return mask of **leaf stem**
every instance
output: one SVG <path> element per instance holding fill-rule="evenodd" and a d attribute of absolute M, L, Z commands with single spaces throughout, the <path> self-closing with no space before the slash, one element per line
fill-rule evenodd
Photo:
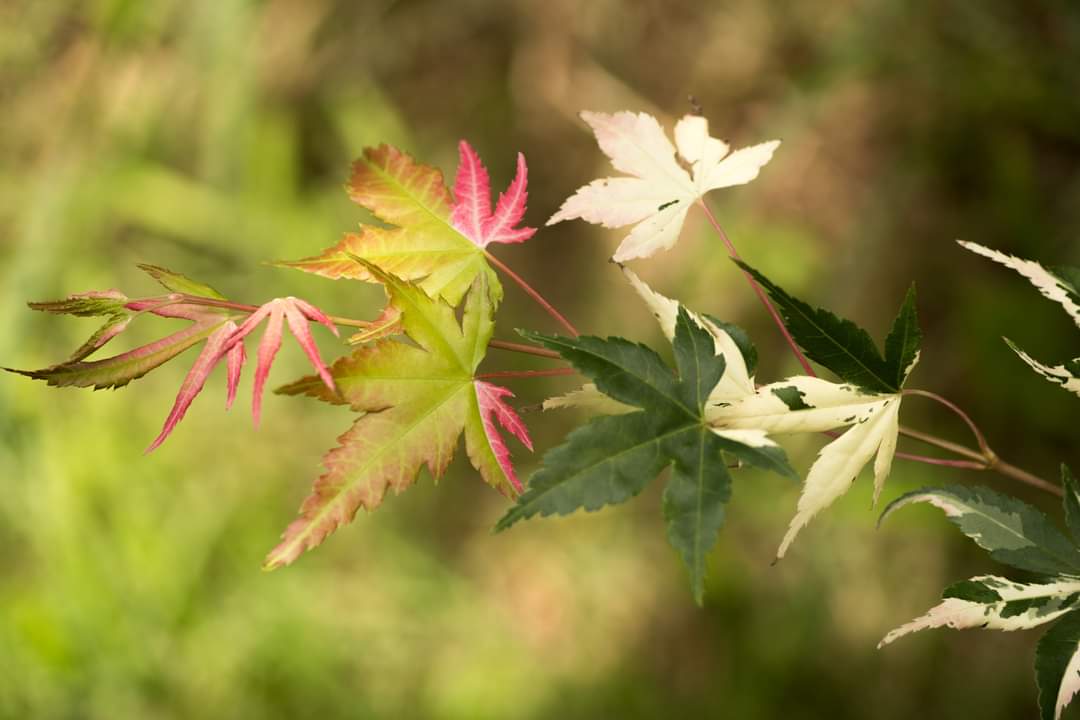
<path fill-rule="evenodd" d="M 928 398 L 942 405 L 950 410 L 966 424 L 974 436 L 978 445 L 984 456 L 989 456 L 993 455 L 984 435 L 976 424 L 967 413 L 954 403 L 938 394 L 929 391 L 917 389 L 904 389 L 901 394 Z"/>
<path fill-rule="evenodd" d="M 574 337 L 578 337 L 579 333 L 573 325 L 560 313 L 537 291 L 505 264 L 490 253 L 485 250 L 484 253 L 487 259 L 497 268 L 509 277 L 554 319 Z"/>
<path fill-rule="evenodd" d="M 500 371 L 475 375 L 475 379 L 504 378 L 523 378 L 532 377 L 563 376 L 576 374 L 578 372 L 573 368 L 558 368 L 554 369 L 534 370 L 506 371 Z"/>
<path fill-rule="evenodd" d="M 792 337 L 777 310 L 760 286 L 748 272 L 741 270 L 755 293 L 776 324 L 793 353 L 808 376 L 817 377 L 809 362 Z M 733 244 L 702 197 L 696 203 L 701 207 L 709 221 L 723 242 L 731 258 L 737 260 L 742 260 Z"/>
<path fill-rule="evenodd" d="M 1063 489 L 1059 486 L 1003 460 L 988 446 L 985 454 L 929 434 L 901 426 L 900 430 L 901 434 L 941 448 L 970 459 L 973 462 L 953 466 L 981 470 L 989 470 L 1060 497 L 1064 495 Z M 952 461 L 957 464 L 965 461 Z M 945 464 L 939 462 L 933 464 Z"/>
<path fill-rule="evenodd" d="M 198 305 L 236 310 L 242 312 L 252 313 L 259 309 L 258 306 L 244 304 L 192 295 L 180 294 L 177 303 Z M 335 324 L 341 326 L 364 328 L 370 327 L 371 322 L 335 316 L 326 316 Z"/>
<path fill-rule="evenodd" d="M 894 454 L 899 458 L 921 463 L 948 467 L 961 468 L 977 470 L 983 470 L 987 467 L 980 462 L 968 460 L 952 460 L 908 453 L 899 451 Z"/>
<path fill-rule="evenodd" d="M 900 426 L 900 433 L 904 435 L 920 441 L 954 453 L 986 465 L 988 460 L 986 456 L 977 451 L 930 434 L 919 431 L 904 426 Z"/>
<path fill-rule="evenodd" d="M 994 461 L 985 468 L 1060 497 L 1065 497 L 1063 488 L 1002 460 L 995 456 Z"/>
<path fill-rule="evenodd" d="M 490 347 L 504 350 L 554 359 L 562 359 L 560 354 L 553 351 L 524 344 L 498 340 L 492 340 L 488 342 Z"/>

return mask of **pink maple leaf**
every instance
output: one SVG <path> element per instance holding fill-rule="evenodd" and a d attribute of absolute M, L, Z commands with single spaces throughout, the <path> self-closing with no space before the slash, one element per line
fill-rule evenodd
<path fill-rule="evenodd" d="M 210 336 L 196 360 L 183 381 L 173 406 L 158 436 L 147 449 L 147 453 L 151 452 L 161 445 L 184 416 L 196 396 L 201 392 L 210 373 L 223 357 L 228 357 L 228 384 L 226 408 L 230 408 L 235 397 L 241 368 L 246 358 L 243 343 L 236 343 L 229 348 L 229 342 L 239 328 L 232 320 L 226 322 Z"/>
<path fill-rule="evenodd" d="M 532 452 L 533 448 L 526 426 L 514 409 L 503 401 L 503 397 L 513 397 L 513 393 L 507 388 L 476 380 L 475 385 L 483 428 L 500 467 L 518 492 L 523 489 L 511 462 L 510 453 L 496 426 L 496 422 L 515 437 Z"/>
<path fill-rule="evenodd" d="M 236 396 L 239 380 L 246 356 L 243 340 L 266 318 L 267 326 L 259 346 L 253 394 L 253 414 L 256 425 L 259 421 L 262 395 L 272 363 L 281 345 L 284 324 L 286 323 L 323 381 L 332 392 L 336 392 L 334 381 L 316 346 L 308 325 L 309 321 L 320 322 L 338 336 L 337 329 L 327 316 L 311 304 L 296 298 L 288 297 L 273 300 L 261 306 L 239 326 L 231 320 L 225 322 L 208 337 L 205 345 L 185 378 L 161 431 L 146 452 L 151 452 L 162 444 L 182 419 L 196 396 L 201 392 L 210 373 L 223 358 L 227 364 L 227 390 L 226 409 L 231 408 Z"/>
<path fill-rule="evenodd" d="M 527 241 L 537 230 L 528 227 L 514 228 L 522 219 L 526 208 L 527 192 L 527 166 L 523 154 L 518 153 L 516 176 L 504 193 L 500 194 L 494 213 L 491 209 L 490 184 L 488 172 L 477 154 L 467 141 L 463 140 L 459 143 L 460 162 L 454 186 L 455 203 L 451 215 L 451 225 L 478 246 L 484 249 L 490 242 L 517 243 Z"/>
<path fill-rule="evenodd" d="M 230 338 L 229 344 L 239 343 L 266 318 L 267 325 L 257 351 L 257 362 L 254 381 L 252 411 L 255 424 L 259 424 L 262 397 L 271 366 L 281 345 L 284 321 L 288 323 L 289 328 L 324 383 L 333 392 L 337 391 L 331 372 L 321 358 L 308 324 L 309 320 L 321 323 L 338 336 L 337 328 L 329 318 L 313 305 L 295 297 L 273 299 L 251 314 Z"/>

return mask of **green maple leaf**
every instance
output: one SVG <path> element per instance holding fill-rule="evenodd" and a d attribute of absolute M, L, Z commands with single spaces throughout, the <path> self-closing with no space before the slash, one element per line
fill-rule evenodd
<path fill-rule="evenodd" d="M 731 478 L 724 459 L 725 452 L 752 465 L 773 470 L 797 479 L 782 450 L 767 440 L 756 447 L 719 435 L 706 423 L 705 403 L 725 372 L 725 358 L 716 354 L 714 338 L 680 306 L 673 341 L 675 364 L 674 372 L 653 350 L 620 338 L 562 338 L 523 332 L 526 337 L 557 351 L 613 400 L 638 410 L 629 413 L 599 417 L 571 433 L 564 443 L 545 454 L 542 466 L 517 504 L 499 521 L 497 529 L 504 530 L 520 520 L 537 515 L 567 514 L 581 508 L 591 511 L 626 500 L 640 491 L 669 465 L 673 469 L 662 500 L 669 538 L 689 569 L 695 600 L 702 603 L 707 554 L 716 542 L 731 491 Z"/>
<path fill-rule="evenodd" d="M 385 285 L 405 333 L 415 344 L 385 338 L 357 350 L 330 367 L 337 391 L 333 392 L 315 375 L 279 389 L 282 394 L 312 396 L 332 403 L 347 404 L 362 414 L 324 458 L 325 471 L 300 509 L 300 516 L 286 528 L 281 542 L 265 559 L 268 570 L 293 562 L 301 553 L 320 544 L 333 531 L 352 520 L 359 509 L 375 510 L 389 489 L 399 493 L 411 485 L 424 465 L 437 480 L 449 464 L 463 432 L 467 455 L 484 480 L 506 496 L 516 496 L 519 486 L 509 461 L 509 453 L 495 427 L 496 421 L 531 449 L 531 444 L 521 419 L 500 399 L 510 394 L 506 389 L 474 379 L 475 370 L 483 358 L 493 330 L 492 303 L 485 276 L 478 277 L 467 296 L 460 326 L 452 307 L 443 300 L 432 300 L 422 289 L 361 260 L 365 270 Z"/>
<path fill-rule="evenodd" d="M 879 351 L 870 335 L 852 321 L 839 317 L 827 310 L 814 307 L 792 296 L 761 273 L 742 261 L 735 260 L 736 264 L 755 279 L 766 291 L 777 306 L 789 331 L 808 358 L 829 369 L 846 382 L 872 393 L 894 394 L 899 392 L 918 359 L 921 336 L 917 318 L 914 285 L 910 289 L 885 341 L 884 355 Z"/>

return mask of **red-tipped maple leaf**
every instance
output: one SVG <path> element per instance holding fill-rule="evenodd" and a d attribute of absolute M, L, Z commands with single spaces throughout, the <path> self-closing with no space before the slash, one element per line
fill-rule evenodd
<path fill-rule="evenodd" d="M 524 155 L 518 152 L 516 176 L 506 191 L 500 195 L 495 211 L 491 210 L 490 184 L 488 172 L 476 152 L 467 141 L 461 140 L 459 144 L 459 166 L 454 187 L 455 204 L 451 216 L 451 223 L 455 228 L 479 247 L 484 248 L 492 242 L 507 243 L 520 243 L 532 237 L 536 230 L 528 227 L 514 229 L 525 213 L 527 196 L 527 168 Z"/>
<path fill-rule="evenodd" d="M 447 302 L 429 297 L 413 283 L 407 283 L 369 264 L 368 269 L 380 278 L 390 293 L 392 305 L 401 311 L 403 329 L 411 343 L 385 337 L 336 361 L 332 370 L 339 392 L 329 393 L 319 377 L 309 376 L 278 390 L 282 394 L 311 396 L 336 404 L 347 404 L 361 414 L 323 459 L 325 470 L 301 507 L 300 516 L 286 528 L 280 544 L 266 558 L 268 569 L 287 565 L 353 518 L 361 508 L 371 511 L 379 507 L 388 491 L 400 492 L 411 486 L 424 465 L 436 480 L 446 471 L 462 435 L 467 456 L 485 482 L 510 498 L 520 490 L 505 442 L 497 432 L 499 423 L 531 450 L 532 444 L 520 417 L 502 401 L 510 391 L 474 378 L 493 331 L 492 307 L 483 276 L 479 277 L 465 300 L 460 322 Z"/>
<path fill-rule="evenodd" d="M 496 426 L 496 422 L 515 437 L 528 449 L 532 452 L 533 446 L 526 427 L 517 412 L 503 401 L 503 397 L 513 397 L 513 393 L 507 388 L 476 380 L 475 387 L 483 428 L 498 464 L 518 492 L 523 489 L 511 462 L 510 453 Z"/>
<path fill-rule="evenodd" d="M 292 297 L 275 299 L 258 308 L 239 327 L 230 319 L 212 334 L 183 382 L 172 408 L 158 436 L 146 451 L 151 452 L 163 443 L 183 417 L 194 399 L 202 390 L 211 371 L 224 358 L 227 363 L 227 392 L 226 409 L 231 408 L 236 396 L 239 379 L 246 357 L 243 341 L 264 319 L 268 322 L 259 345 L 253 391 L 253 415 L 256 426 L 260 420 L 262 395 L 272 363 L 281 345 L 285 322 L 316 370 L 320 378 L 332 393 L 336 392 L 334 381 L 318 350 L 308 326 L 310 320 L 324 325 L 337 335 L 337 329 L 325 314 L 308 302 Z"/>
<path fill-rule="evenodd" d="M 262 395 L 271 366 L 282 342 L 283 326 L 285 322 L 325 384 L 332 392 L 336 391 L 334 380 L 322 359 L 308 326 L 309 320 L 322 324 L 337 336 L 337 328 L 329 318 L 317 308 L 303 300 L 293 297 L 273 299 L 251 314 L 229 339 L 227 349 L 235 343 L 239 343 L 265 319 L 267 324 L 257 352 L 257 363 L 254 381 L 252 411 L 255 425 L 260 421 Z"/>
<path fill-rule="evenodd" d="M 535 233 L 534 228 L 515 228 L 524 215 L 527 193 L 527 168 L 523 154 L 518 155 L 516 176 L 491 212 L 489 175 L 473 149 L 463 140 L 460 145 L 461 162 L 452 196 L 439 169 L 421 164 L 400 150 L 386 145 L 367 149 L 355 163 L 348 187 L 350 198 L 373 213 L 381 221 L 394 227 L 363 226 L 359 232 L 346 234 L 341 241 L 317 256 L 279 264 L 334 279 L 345 278 L 378 282 L 363 265 L 354 261 L 358 257 L 404 280 L 416 281 L 429 296 L 457 305 L 476 277 L 483 274 L 495 303 L 501 299 L 502 288 L 486 258 L 485 246 L 493 242 L 513 243 L 525 241 Z M 390 307 L 371 326 L 350 339 L 354 342 L 368 342 L 400 330 L 400 315 Z"/>
<path fill-rule="evenodd" d="M 202 390 L 211 371 L 223 357 L 228 357 L 228 385 L 226 409 L 230 408 L 235 398 L 240 372 L 245 359 L 244 343 L 235 343 L 231 348 L 227 346 L 239 327 L 234 321 L 228 320 L 209 336 L 202 350 L 185 378 L 163 427 L 159 434 L 147 449 L 147 454 L 160 446 L 184 416 L 194 399 Z"/>

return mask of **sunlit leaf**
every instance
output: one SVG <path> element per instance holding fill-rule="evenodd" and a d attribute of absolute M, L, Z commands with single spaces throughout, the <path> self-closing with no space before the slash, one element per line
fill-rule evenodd
<path fill-rule="evenodd" d="M 770 160 L 780 141 L 771 141 L 729 153 L 729 145 L 708 135 L 708 124 L 704 117 L 690 115 L 683 117 L 675 127 L 675 146 L 670 142 L 655 117 L 644 113 L 620 112 L 613 114 L 582 112 L 581 117 L 592 129 L 600 148 L 610 159 L 614 168 L 627 176 L 599 179 L 577 190 L 548 221 L 548 225 L 575 218 L 612 228 L 635 225 L 613 255 L 616 262 L 648 257 L 663 249 L 669 249 L 676 243 L 690 205 L 711 190 L 750 182 Z M 679 161 L 690 167 L 689 173 Z"/>

